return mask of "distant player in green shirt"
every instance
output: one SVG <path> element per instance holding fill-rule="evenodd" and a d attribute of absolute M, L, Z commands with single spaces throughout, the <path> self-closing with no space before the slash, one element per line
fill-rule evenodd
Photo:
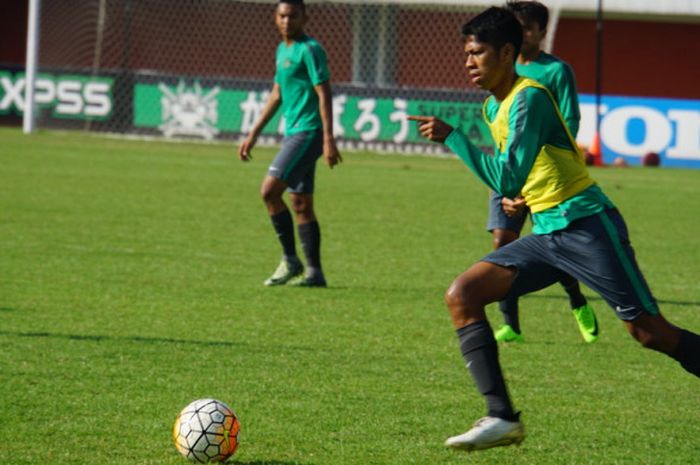
<path fill-rule="evenodd" d="M 568 64 L 541 49 L 541 44 L 546 35 L 549 13 L 547 7 L 536 1 L 511 1 L 506 4 L 506 8 L 513 12 L 523 27 L 523 42 L 516 64 L 515 69 L 518 75 L 530 78 L 545 86 L 551 93 L 558 105 L 564 120 L 575 139 L 579 127 L 580 115 L 578 99 L 573 72 Z M 502 247 L 515 240 L 519 237 L 529 211 L 522 196 L 511 199 L 490 190 L 487 229 L 492 234 L 494 248 Z M 578 281 L 567 275 L 560 281 L 569 296 L 569 303 L 583 339 L 590 344 L 598 339 L 598 323 L 593 310 L 582 293 Z M 518 342 L 523 341 L 522 331 L 520 326 L 518 300 L 515 296 L 498 303 L 504 318 L 504 323 L 495 333 L 496 340 L 500 342 Z"/>
<path fill-rule="evenodd" d="M 517 75 L 514 64 L 522 42 L 522 28 L 516 17 L 505 8 L 491 7 L 462 26 L 467 73 L 474 84 L 492 93 L 485 102 L 485 115 L 495 144 L 493 156 L 483 153 L 460 132 L 433 116 L 412 116 L 424 137 L 447 145 L 491 189 L 510 198 L 521 194 L 532 211 L 533 233 L 492 252 L 455 279 L 444 296 L 458 336 L 463 357 L 478 389 L 486 401 L 488 413 L 465 433 L 447 439 L 447 447 L 469 451 L 520 443 L 525 437 L 519 413 L 513 408 L 499 362 L 497 343 L 484 311 L 487 304 L 542 289 L 560 280 L 564 274 L 571 275 L 597 292 L 610 305 L 629 332 L 641 345 L 672 357 L 687 371 L 700 378 L 700 335 L 674 326 L 664 318 L 636 262 L 625 223 L 620 213 L 588 174 L 583 158 L 549 91 L 536 81 Z"/>
<path fill-rule="evenodd" d="M 513 12 L 520 22 L 523 29 L 523 44 L 516 63 L 516 71 L 519 75 L 528 77 L 539 82 L 549 89 L 558 105 L 564 120 L 575 138 L 578 133 L 580 122 L 580 110 L 574 74 L 569 64 L 541 49 L 541 45 L 547 33 L 549 14 L 547 7 L 538 1 L 511 1 L 506 4 L 506 8 Z"/>
<path fill-rule="evenodd" d="M 261 195 L 283 250 L 283 257 L 276 271 L 263 283 L 268 286 L 289 284 L 307 287 L 326 287 L 326 280 L 321 266 L 320 253 L 321 235 L 313 204 L 315 169 L 317 159 L 322 155 L 331 169 L 342 160 L 333 136 L 332 98 L 326 53 L 318 42 L 303 32 L 307 17 L 303 0 L 279 0 L 274 18 L 283 41 L 277 47 L 275 81 L 268 101 L 252 131 L 239 147 L 239 156 L 242 161 L 248 161 L 252 158 L 250 153 L 260 133 L 281 106 L 285 122 L 285 137 L 280 150 L 270 166 L 261 186 Z M 294 226 L 291 214 L 282 197 L 285 190 L 289 191 L 304 254 L 307 260 L 307 267 L 305 275 L 303 265 L 296 252 Z"/>

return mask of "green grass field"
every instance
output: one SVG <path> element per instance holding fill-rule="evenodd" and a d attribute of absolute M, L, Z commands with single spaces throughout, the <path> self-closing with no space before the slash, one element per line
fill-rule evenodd
<path fill-rule="evenodd" d="M 262 283 L 279 262 L 280 249 L 257 192 L 274 150 L 259 148 L 252 163 L 240 163 L 232 146 L 132 141 L 50 132 L 25 137 L 19 130 L 2 128 L 0 136 L 0 464 L 185 464 L 171 443 L 171 428 L 178 411 L 195 398 L 215 397 L 233 406 L 242 421 L 241 445 L 233 461 L 239 465 L 496 464 L 697 464 L 700 460 L 700 383 L 668 357 L 639 348 L 599 297 L 584 289 L 598 313 L 602 332 L 598 343 L 586 346 L 580 339 L 564 293 L 558 286 L 521 299 L 521 317 L 526 343 L 501 348 L 501 359 L 516 407 L 522 411 L 528 437 L 521 447 L 502 448 L 466 455 L 444 449 L 445 437 L 462 432 L 484 413 L 484 404 L 464 366 L 442 297 L 453 278 L 490 250 L 490 236 L 484 231 L 487 191 L 458 160 L 351 153 L 337 170 L 318 165 L 316 206 L 321 224 L 328 289 L 265 288 Z M 700 332 L 700 243 L 697 217 L 700 170 L 597 168 L 592 173 L 626 217 L 640 264 L 668 319 Z M 494 325 L 501 322 L 496 306 L 488 310 Z"/>

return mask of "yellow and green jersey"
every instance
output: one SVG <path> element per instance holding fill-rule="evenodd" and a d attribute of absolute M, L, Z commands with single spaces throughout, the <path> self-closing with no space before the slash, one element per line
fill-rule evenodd
<path fill-rule="evenodd" d="M 533 233 L 544 234 L 565 228 L 573 221 L 602 211 L 613 206 L 611 202 L 588 174 L 583 157 L 564 121 L 550 92 L 542 85 L 531 79 L 520 77 L 506 97 L 500 103 L 493 95 L 486 99 L 483 108 L 484 117 L 494 140 L 494 155 L 489 155 L 481 151 L 457 130 L 453 130 L 444 143 L 462 159 L 475 174 L 494 191 L 507 197 L 523 196 L 532 213 Z"/>
<path fill-rule="evenodd" d="M 580 123 L 580 109 L 573 70 L 567 63 L 552 55 L 541 51 L 537 59 L 525 64 L 516 63 L 516 71 L 518 75 L 535 80 L 545 86 L 551 93 L 560 110 L 562 116 L 574 138 L 577 136 Z"/>
<path fill-rule="evenodd" d="M 301 132 L 314 130 L 322 128 L 318 97 L 315 90 L 314 86 L 324 83 L 330 79 L 326 53 L 320 44 L 314 39 L 305 35 L 288 45 L 284 41 L 279 44 L 276 54 L 276 65 L 275 82 L 280 86 L 283 114 L 286 122 L 285 135 L 289 136 Z"/>

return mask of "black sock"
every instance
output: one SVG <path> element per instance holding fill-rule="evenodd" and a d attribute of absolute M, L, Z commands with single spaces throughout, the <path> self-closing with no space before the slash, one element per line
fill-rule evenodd
<path fill-rule="evenodd" d="M 580 291 L 580 287 L 578 281 L 574 278 L 568 275 L 560 280 L 561 285 L 563 286 L 569 297 L 570 303 L 572 309 L 576 309 L 582 306 L 586 305 L 587 301 L 585 297 Z"/>
<path fill-rule="evenodd" d="M 298 225 L 298 230 L 302 247 L 307 260 L 307 265 L 311 273 L 312 272 L 321 272 L 321 266 L 320 253 L 321 237 L 320 228 L 317 221 Z"/>
<path fill-rule="evenodd" d="M 698 377 L 700 377 L 700 335 L 681 329 L 681 334 L 678 346 L 672 357 L 679 362 L 684 369 Z"/>
<path fill-rule="evenodd" d="M 463 356 L 480 393 L 486 398 L 489 416 L 498 417 L 510 421 L 517 421 L 519 414 L 514 413 L 507 391 L 498 358 L 498 347 L 491 329 L 487 321 L 483 320 L 458 329 L 457 332 Z"/>
<path fill-rule="evenodd" d="M 519 322 L 519 318 L 518 297 L 507 297 L 506 299 L 499 301 L 499 307 L 504 319 L 504 323 L 510 326 L 516 333 L 520 334 L 521 332 Z"/>
<path fill-rule="evenodd" d="M 294 226 L 291 214 L 287 209 L 270 217 L 273 225 L 283 249 L 283 253 L 286 258 L 296 257 Z"/>

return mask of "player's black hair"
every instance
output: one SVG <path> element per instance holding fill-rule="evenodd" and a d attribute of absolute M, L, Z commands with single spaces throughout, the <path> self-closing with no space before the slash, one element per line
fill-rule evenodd
<path fill-rule="evenodd" d="M 517 18 L 525 22 L 536 22 L 541 30 L 546 30 L 549 18 L 549 12 L 547 7 L 543 4 L 537 1 L 509 1 L 506 4 L 506 8 L 515 14 Z"/>
<path fill-rule="evenodd" d="M 523 33 L 521 24 L 512 12 L 505 8 L 497 7 L 491 7 L 472 18 L 463 25 L 461 31 L 463 40 L 468 36 L 474 36 L 478 42 L 482 42 L 493 46 L 496 50 L 500 50 L 505 44 L 509 43 L 514 46 L 514 61 L 520 53 L 523 37 Z"/>
<path fill-rule="evenodd" d="M 298 6 L 304 11 L 305 11 L 305 5 L 303 0 L 278 0 L 278 4 L 280 4 L 284 3 L 293 5 Z"/>

